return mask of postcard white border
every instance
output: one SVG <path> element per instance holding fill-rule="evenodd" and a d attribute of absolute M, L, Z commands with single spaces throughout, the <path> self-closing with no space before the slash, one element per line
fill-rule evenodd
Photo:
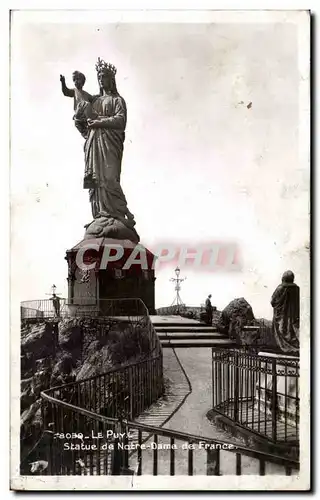
<path fill-rule="evenodd" d="M 11 488 L 17 490 L 133 490 L 267 490 L 306 490 L 310 483 L 310 458 L 309 454 L 310 432 L 309 410 L 310 406 L 310 335 L 310 317 L 301 317 L 301 381 L 301 437 L 301 469 L 299 477 L 273 476 L 224 476 L 220 477 L 210 476 L 182 476 L 172 477 L 164 476 L 152 477 L 148 476 L 134 477 L 132 487 L 132 478 L 108 476 L 86 477 L 26 477 L 18 475 L 19 454 L 20 404 L 20 325 L 15 302 L 12 296 L 11 306 Z M 309 13 L 304 11 L 245 11 L 239 12 L 221 11 L 198 11 L 191 9 L 191 11 L 156 10 L 107 11 L 109 22 L 233 22 L 237 23 L 246 22 L 285 22 L 296 23 L 299 28 L 300 103 L 300 161 L 304 164 L 309 161 L 310 151 L 310 141 L 309 118 L 310 113 L 309 98 L 309 50 L 310 46 L 309 35 Z M 101 12 L 93 12 L 88 16 L 88 11 L 75 14 L 75 10 L 63 12 L 65 22 L 72 17 L 73 22 L 80 22 L 80 18 L 94 21 L 98 15 L 101 23 Z M 54 11 L 43 11 L 37 14 L 33 11 L 27 14 L 42 22 L 49 16 L 52 22 L 55 16 Z M 20 1 L 9 7 L 23 9 L 26 5 Z M 58 1 L 49 7 L 56 9 L 63 5 Z M 304 308 L 309 311 L 309 297 L 303 297 L 307 301 Z M 33 2 L 29 2 L 28 8 L 41 8 L 37 1 L 37 7 L 32 6 Z M 83 2 L 79 1 L 76 6 L 83 9 Z M 122 6 L 123 2 L 118 2 L 117 6 Z M 272 1 L 267 8 L 272 8 Z M 290 2 L 292 9 L 295 2 Z M 189 8 L 187 3 L 183 8 Z M 90 6 L 95 7 L 95 2 Z"/>

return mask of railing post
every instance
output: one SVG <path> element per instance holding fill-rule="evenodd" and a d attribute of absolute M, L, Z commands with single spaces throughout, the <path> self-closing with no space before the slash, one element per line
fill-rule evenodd
<path fill-rule="evenodd" d="M 214 450 L 207 449 L 207 467 L 206 474 L 209 475 L 220 475 L 220 449 Z"/>
<path fill-rule="evenodd" d="M 122 451 L 119 446 L 120 442 L 119 436 L 114 439 L 114 449 L 112 450 L 111 461 L 111 474 L 114 475 L 120 475 L 123 461 L 123 456 Z M 115 425 L 114 433 L 118 436 L 119 434 L 122 430 L 121 421 Z"/>
<path fill-rule="evenodd" d="M 235 369 L 234 390 L 234 419 L 236 423 L 239 419 L 239 378 L 238 357 L 238 352 L 235 352 Z"/>
<path fill-rule="evenodd" d="M 111 462 L 112 460 L 111 467 L 111 474 L 114 475 L 120 475 L 121 467 L 121 451 L 119 448 L 119 438 L 115 438 L 114 441 L 114 448 L 112 451 Z"/>
<path fill-rule="evenodd" d="M 277 438 L 277 378 L 276 359 L 272 359 L 272 397 L 271 401 L 272 423 L 272 439 L 275 443 L 276 442 Z"/>
<path fill-rule="evenodd" d="M 130 366 L 128 371 L 129 381 L 129 410 L 130 420 L 132 420 L 134 418 L 133 413 L 133 400 L 134 396 L 133 389 L 133 375 L 132 371 L 133 371 L 131 367 Z"/>
<path fill-rule="evenodd" d="M 211 349 L 212 353 L 212 407 L 213 409 L 216 405 L 215 396 L 215 391 L 216 389 L 214 377 L 216 362 L 216 356 L 213 348 Z"/>
<path fill-rule="evenodd" d="M 121 428 L 121 432 L 124 433 L 123 442 L 126 448 L 127 447 L 128 447 L 129 442 L 128 435 L 128 427 L 125 423 L 121 422 L 120 421 Z M 128 449 L 124 448 L 126 449 L 123 452 L 122 469 L 123 467 L 125 471 L 127 471 L 129 467 L 129 454 Z"/>

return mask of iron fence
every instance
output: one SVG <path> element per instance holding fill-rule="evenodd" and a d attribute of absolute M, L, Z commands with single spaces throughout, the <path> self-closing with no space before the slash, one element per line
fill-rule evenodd
<path fill-rule="evenodd" d="M 79 317 L 93 317 L 100 316 L 134 320 L 139 321 L 139 319 L 149 314 L 145 305 L 141 299 L 135 298 L 107 299 L 97 299 L 88 297 L 81 299 L 77 299 L 77 303 L 67 302 L 66 298 L 59 298 L 59 306 L 57 307 L 57 302 L 51 299 L 25 301 L 21 302 L 21 320 L 35 318 L 42 319 Z"/>
<path fill-rule="evenodd" d="M 275 443 L 299 443 L 299 360 L 278 355 L 271 356 L 255 354 L 241 349 L 218 349 L 214 348 L 212 354 L 213 409 L 237 424 Z"/>
<path fill-rule="evenodd" d="M 184 313 L 187 309 L 187 307 L 185 304 L 181 304 L 179 305 L 175 305 L 158 308 L 156 310 L 157 314 L 160 315 L 166 316 L 167 315 L 180 315 L 180 313 Z"/>
<path fill-rule="evenodd" d="M 133 321 L 134 320 L 138 321 L 149 314 L 147 307 L 141 299 L 137 298 L 102 299 L 88 298 L 77 298 L 76 303 L 68 302 L 66 309 L 66 314 L 70 317 L 90 317 L 99 316 L 123 319 L 128 318 Z"/>
<path fill-rule="evenodd" d="M 51 319 L 60 317 L 64 317 L 67 313 L 66 306 L 66 298 L 59 298 L 59 305 L 51 299 L 35 300 L 29 301 L 25 301 L 21 302 L 20 312 L 22 320 L 29 319 Z"/>
<path fill-rule="evenodd" d="M 80 359 L 83 360 L 92 341 L 114 334 L 110 340 L 111 345 L 118 340 L 120 350 L 116 362 L 122 365 L 108 372 L 89 379 L 79 381 L 48 389 L 48 394 L 52 394 L 63 401 L 70 404 L 80 404 L 89 410 L 97 412 L 101 411 L 106 415 L 119 416 L 124 415 L 128 418 L 134 418 L 162 394 L 162 351 L 159 339 L 155 332 L 146 307 L 140 299 L 116 299 L 105 301 L 102 313 L 107 315 L 93 316 L 87 312 L 83 315 L 81 311 L 78 316 L 68 316 L 65 308 L 63 321 L 71 321 L 72 328 L 74 318 L 78 319 L 82 337 L 79 341 Z M 21 456 L 26 455 L 38 439 L 41 432 L 41 428 L 33 429 L 23 425 L 21 443 Z M 59 348 L 58 339 L 58 324 L 56 320 L 52 320 L 52 332 L 55 348 L 53 354 L 54 359 Z M 47 306 L 51 301 L 36 301 L 37 310 L 42 309 L 44 313 L 49 313 Z M 139 356 L 140 362 L 124 365 L 122 359 L 132 359 L 133 354 Z"/>
<path fill-rule="evenodd" d="M 272 474 L 292 475 L 298 473 L 299 465 L 297 461 L 272 454 L 256 451 L 233 443 L 137 423 L 130 421 L 102 416 L 79 407 L 64 403 L 45 394 L 46 402 L 52 405 L 54 422 L 50 445 L 46 447 L 45 455 L 48 466 L 42 474 L 53 475 L 171 475 L 216 475 L 233 474 L 240 475 L 247 473 L 263 475 Z"/>
<path fill-rule="evenodd" d="M 41 474 L 48 475 L 117 475 L 121 474 L 182 475 L 206 474 L 211 475 L 236 474 L 296 474 L 300 464 L 295 460 L 241 446 L 237 446 L 233 443 L 143 424 L 135 422 L 134 418 L 156 401 L 163 391 L 162 364 L 162 354 L 153 358 L 112 370 L 107 373 L 76 382 L 53 388 L 40 393 L 43 401 L 42 416 L 44 424 L 44 446 L 38 448 L 32 460 L 41 460 L 48 465 Z M 242 366 L 237 359 L 236 365 L 239 370 Z"/>
<path fill-rule="evenodd" d="M 107 417 L 133 419 L 141 413 L 161 396 L 163 392 L 163 380 L 162 353 L 156 353 L 155 356 L 141 361 L 112 369 L 105 373 L 93 376 L 85 379 L 60 386 L 51 388 L 40 393 L 45 401 L 49 396 L 54 400 L 62 401 L 67 403 Z M 50 410 L 49 415 L 45 418 L 50 420 Z"/>
<path fill-rule="evenodd" d="M 85 298 L 82 301 L 78 300 L 76 304 L 67 303 L 65 299 L 60 299 L 60 307 L 58 312 L 50 299 L 21 302 L 21 320 L 42 321 L 49 320 L 64 320 L 76 318 L 92 320 L 96 318 L 100 319 L 101 323 L 96 323 L 97 330 L 101 329 L 101 335 L 104 335 L 108 325 L 113 325 L 120 322 L 125 325 L 133 332 L 145 331 L 149 339 L 150 350 L 153 350 L 159 343 L 157 336 L 154 331 L 147 307 L 142 300 L 138 298 L 104 299 L 92 301 Z"/>
<path fill-rule="evenodd" d="M 78 381 L 51 388 L 41 393 L 42 405 L 41 410 L 43 435 L 34 446 L 21 457 L 21 473 L 29 475 L 27 464 L 32 460 L 47 457 L 49 451 L 50 458 L 49 462 L 52 474 L 73 474 L 78 469 L 75 452 L 78 443 L 81 457 L 84 452 L 91 452 L 86 454 L 91 468 L 97 469 L 97 459 L 94 453 L 95 449 L 93 445 L 97 435 L 104 430 L 107 421 L 109 430 L 120 419 L 134 419 L 162 396 L 164 390 L 163 379 L 162 353 L 155 349 L 149 358 L 139 362 L 117 367 L 105 373 Z M 104 473 L 110 458 L 104 452 L 99 463 L 101 473 Z"/>

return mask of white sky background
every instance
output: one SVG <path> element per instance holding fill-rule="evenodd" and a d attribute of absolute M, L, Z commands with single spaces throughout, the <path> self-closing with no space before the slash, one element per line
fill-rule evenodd
<path fill-rule="evenodd" d="M 137 223 L 136 228 L 144 245 L 153 246 L 162 241 L 205 242 L 215 240 L 230 240 L 239 242 L 244 263 L 242 272 L 205 274 L 182 269 L 182 276 L 189 276 L 180 293 L 187 304 L 198 305 L 212 292 L 212 302 L 221 310 L 232 298 L 244 296 L 252 306 L 256 316 L 271 317 L 270 297 L 284 270 L 293 269 L 303 294 L 307 295 L 309 285 L 308 252 L 305 247 L 309 237 L 308 201 L 309 197 L 309 164 L 299 157 L 299 102 L 298 27 L 293 23 L 128 23 L 109 23 L 110 13 L 102 14 L 91 22 L 85 13 L 63 13 L 53 23 L 48 12 L 36 23 L 35 14 L 15 13 L 12 28 L 11 114 L 12 132 L 11 138 L 12 280 L 20 301 L 46 297 L 53 282 L 66 297 L 67 291 L 65 251 L 83 238 L 84 224 L 92 220 L 88 192 L 82 189 L 84 167 L 82 138 L 72 122 L 73 102 L 62 95 L 59 80 L 60 72 L 66 76 L 68 87 L 72 86 L 71 74 L 76 68 L 87 76 L 85 90 L 98 94 L 94 64 L 98 56 L 117 65 L 117 88 L 127 102 L 128 117 L 121 183 Z M 170 280 L 174 267 L 158 272 L 156 284 L 156 307 L 169 305 L 175 296 Z M 245 107 L 251 101 L 252 109 Z"/>

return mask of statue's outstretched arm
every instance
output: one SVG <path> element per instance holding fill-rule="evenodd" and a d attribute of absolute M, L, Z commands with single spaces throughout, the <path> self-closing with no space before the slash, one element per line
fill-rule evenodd
<path fill-rule="evenodd" d="M 70 97 L 74 97 L 74 89 L 69 89 L 66 85 L 65 81 L 65 77 L 62 75 L 60 75 L 60 79 L 62 92 L 64 95 Z"/>

